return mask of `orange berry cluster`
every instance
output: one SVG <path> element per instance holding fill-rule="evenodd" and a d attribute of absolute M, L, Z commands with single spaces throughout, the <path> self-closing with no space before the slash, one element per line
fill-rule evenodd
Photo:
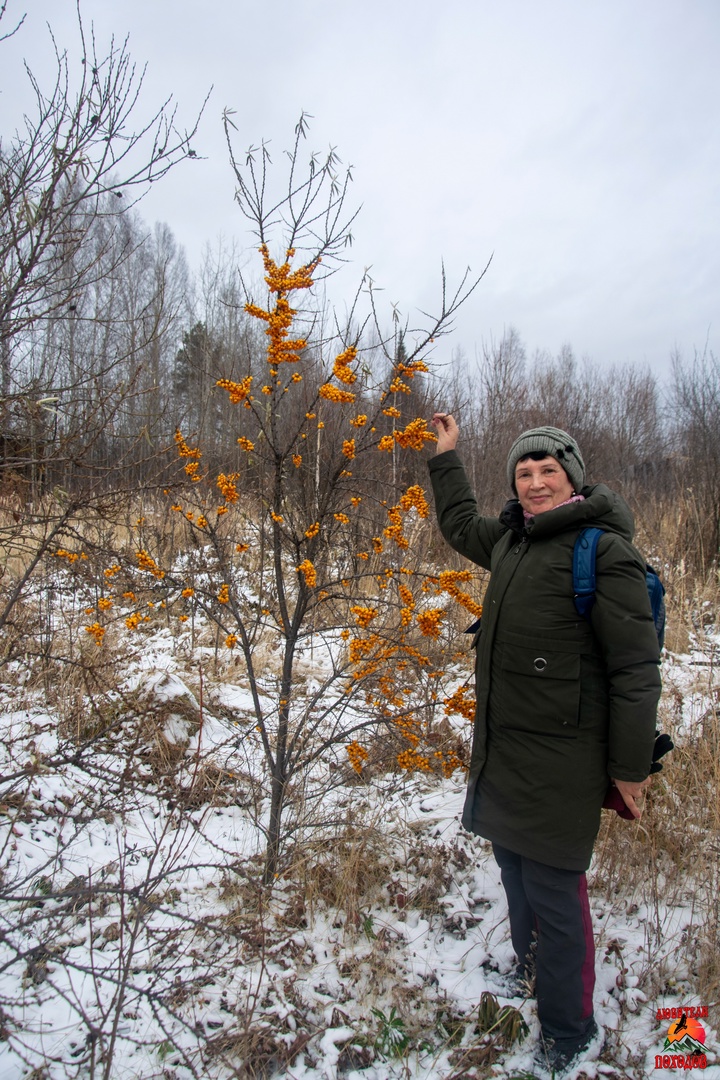
<path fill-rule="evenodd" d="M 285 262 L 278 266 L 270 256 L 267 245 L 263 244 L 259 249 L 262 256 L 266 273 L 265 279 L 270 292 L 277 297 L 273 310 L 266 310 L 254 304 L 249 303 L 245 305 L 245 311 L 250 315 L 267 323 L 266 335 L 270 338 L 267 348 L 267 359 L 272 369 L 284 362 L 294 363 L 299 361 L 301 351 L 308 345 L 305 339 L 290 340 L 287 335 L 297 311 L 290 306 L 288 294 L 297 290 L 311 288 L 313 281 L 312 276 L 318 264 L 319 259 L 292 272 L 290 261 L 294 254 L 294 249 L 288 248 Z"/>
<path fill-rule="evenodd" d="M 55 553 L 55 557 L 66 559 L 71 564 L 75 563 L 79 559 L 87 559 L 87 555 L 84 552 L 78 553 L 71 552 L 64 549 L 58 549 Z"/>
<path fill-rule="evenodd" d="M 416 606 L 412 592 L 409 587 L 403 584 L 398 584 L 398 593 L 405 606 L 412 609 Z"/>
<path fill-rule="evenodd" d="M 457 714 L 461 715 L 469 721 L 473 720 L 475 715 L 476 705 L 475 701 L 466 697 L 468 690 L 468 686 L 459 686 L 451 696 L 444 699 L 444 711 L 446 715 Z"/>
<path fill-rule="evenodd" d="M 227 604 L 229 601 L 229 587 L 227 583 L 223 583 L 220 588 L 217 598 L 218 602 L 222 604 Z"/>
<path fill-rule="evenodd" d="M 400 499 L 400 506 L 406 513 L 414 506 L 419 516 L 424 519 L 428 517 L 429 511 L 429 505 L 426 499 L 423 488 L 419 485 L 412 485 L 406 491 Z"/>
<path fill-rule="evenodd" d="M 427 373 L 429 369 L 423 360 L 416 360 L 407 364 L 400 362 L 396 365 L 395 369 L 399 374 L 404 376 L 411 380 L 413 379 L 415 374 L 419 372 Z"/>
<path fill-rule="evenodd" d="M 201 478 L 198 473 L 199 467 L 199 460 L 202 455 L 199 449 L 190 447 L 186 442 L 179 429 L 175 431 L 174 438 L 178 449 L 178 453 L 181 458 L 196 459 L 186 463 L 184 470 L 192 482 L 199 482 Z"/>
<path fill-rule="evenodd" d="M 464 570 L 449 570 L 441 571 L 437 578 L 437 583 L 440 589 L 444 591 L 451 592 L 451 588 L 458 582 L 470 582 L 472 579 L 472 572 L 466 569 Z"/>
<path fill-rule="evenodd" d="M 368 757 L 368 751 L 357 742 L 357 740 L 353 740 L 346 748 L 349 760 L 355 772 L 361 774 L 363 766 Z"/>
<path fill-rule="evenodd" d="M 350 642 L 348 652 L 350 663 L 355 664 L 368 655 L 381 639 L 375 635 L 371 635 L 368 639 L 353 638 Z"/>
<path fill-rule="evenodd" d="M 439 760 L 443 774 L 448 779 L 451 777 L 456 769 L 462 769 L 466 768 L 465 764 L 462 760 L 456 753 L 452 752 L 446 756 L 440 751 L 436 751 L 434 756 Z"/>
<path fill-rule="evenodd" d="M 352 403 L 355 399 L 355 394 L 350 391 L 341 390 L 329 383 L 325 383 L 318 389 L 319 396 L 327 400 L 339 403 Z"/>
<path fill-rule="evenodd" d="M 438 608 L 434 608 L 416 615 L 417 622 L 422 634 L 428 637 L 437 638 L 440 633 L 442 619 L 445 617 L 446 612 Z"/>
<path fill-rule="evenodd" d="M 412 620 L 412 614 L 415 607 L 415 601 L 412 592 L 409 587 L 403 584 L 398 584 L 398 593 L 403 605 L 400 612 L 401 628 L 405 628 L 409 626 Z"/>
<path fill-rule="evenodd" d="M 411 716 L 401 716 L 394 718 L 394 723 L 401 733 L 404 738 L 410 743 L 413 748 L 417 747 L 420 741 L 419 728 L 418 720 Z"/>
<path fill-rule="evenodd" d="M 403 645 L 403 651 L 407 656 L 412 658 L 422 666 L 430 667 L 430 659 L 414 647 L 409 645 Z M 431 673 L 429 673 L 429 677 L 431 677 Z"/>
<path fill-rule="evenodd" d="M 400 768 L 409 771 L 431 771 L 430 759 L 426 756 L 420 755 L 414 750 L 410 748 L 397 754 L 397 763 Z"/>
<path fill-rule="evenodd" d="M 356 624 L 365 630 L 369 625 L 378 615 L 378 609 L 358 605 L 354 605 L 350 609 L 352 613 L 356 618 Z"/>
<path fill-rule="evenodd" d="M 440 573 L 437 580 L 438 587 L 436 591 L 439 593 L 444 592 L 448 594 L 471 614 L 477 618 L 482 616 L 482 605 L 478 603 L 467 593 L 459 589 L 457 584 L 458 580 L 464 582 L 472 580 L 472 573 L 468 570 L 459 571 L 447 570 Z"/>
<path fill-rule="evenodd" d="M 426 421 L 420 417 L 408 423 L 403 431 L 395 430 L 394 436 L 399 445 L 404 448 L 409 448 L 417 451 L 422 450 L 426 441 L 433 442 L 437 442 L 437 436 L 433 433 L 427 430 Z"/>
<path fill-rule="evenodd" d="M 313 564 L 309 559 L 306 559 L 296 568 L 298 573 L 303 573 L 306 585 L 309 588 L 315 588 L 317 583 L 317 577 L 316 570 Z"/>
<path fill-rule="evenodd" d="M 229 393 L 230 403 L 235 404 L 245 400 L 248 396 L 251 386 L 253 380 L 253 376 L 249 376 L 240 383 L 227 379 L 223 379 L 217 380 L 216 385 Z"/>
<path fill-rule="evenodd" d="M 335 360 L 333 368 L 333 374 L 338 380 L 346 385 L 351 385 L 356 381 L 357 377 L 356 373 L 352 371 L 349 365 L 356 359 L 357 353 L 357 349 L 353 346 L 351 346 L 343 352 L 339 354 Z"/>
<path fill-rule="evenodd" d="M 186 458 L 200 458 L 202 455 L 198 448 L 192 448 L 188 446 L 179 429 L 177 429 L 174 434 L 174 438 L 178 448 L 178 456 Z"/>
<path fill-rule="evenodd" d="M 98 647 L 102 646 L 105 630 L 97 621 L 91 625 L 84 627 L 87 633 L 94 637 L 95 643 Z"/>
<path fill-rule="evenodd" d="M 379 440 L 377 448 L 381 451 L 390 452 L 396 443 L 405 449 L 422 450 L 425 442 L 437 442 L 437 435 L 427 430 L 427 422 L 422 418 L 417 418 L 407 424 L 404 430 L 394 429 L 391 435 L 385 435 Z M 386 415 L 399 416 L 399 411 L 395 409 L 384 409 Z"/>
<path fill-rule="evenodd" d="M 286 250 L 286 261 L 279 267 L 271 258 L 266 244 L 262 244 L 259 250 L 262 256 L 266 273 L 266 281 L 271 292 L 278 294 L 310 288 L 313 282 L 312 275 L 320 262 L 320 258 L 291 272 L 289 261 L 295 254 L 295 249 L 291 247 Z"/>
<path fill-rule="evenodd" d="M 155 561 L 144 548 L 136 553 L 139 569 L 150 573 L 160 581 L 165 577 L 165 572 L 159 568 Z"/>
<path fill-rule="evenodd" d="M 232 504 L 238 500 L 238 493 L 235 481 L 238 479 L 239 473 L 234 473 L 227 475 L 221 472 L 217 478 L 216 484 L 222 495 L 226 503 Z"/>
<path fill-rule="evenodd" d="M 383 535 L 387 538 L 394 541 L 400 548 L 405 549 L 409 548 L 409 543 L 403 532 L 403 520 L 400 505 L 396 505 L 388 509 L 387 513 L 391 523 L 383 531 Z"/>

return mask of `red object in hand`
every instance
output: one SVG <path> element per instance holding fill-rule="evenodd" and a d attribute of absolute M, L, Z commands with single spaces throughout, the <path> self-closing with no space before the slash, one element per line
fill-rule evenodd
<path fill-rule="evenodd" d="M 627 820 L 635 820 L 632 813 L 625 803 L 619 791 L 612 783 L 608 788 L 602 806 L 604 808 L 615 810 L 621 817 Z"/>

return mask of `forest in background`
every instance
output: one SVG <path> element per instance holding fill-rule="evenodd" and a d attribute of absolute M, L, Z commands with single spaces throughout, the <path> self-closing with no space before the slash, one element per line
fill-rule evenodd
<path fill-rule="evenodd" d="M 244 489 L 258 493 L 262 482 L 252 462 L 237 448 L 232 406 L 216 381 L 260 378 L 265 364 L 264 335 L 244 309 L 258 281 L 244 281 L 239 266 L 247 264 L 247 252 L 209 247 L 199 271 L 191 273 L 168 225 L 146 226 L 137 210 L 120 211 L 112 191 L 94 204 L 91 219 L 77 226 L 83 242 L 55 267 L 56 241 L 41 270 L 51 278 L 34 292 L 40 313 L 29 320 L 18 316 L 8 296 L 2 323 L 1 482 L 3 491 L 35 500 L 58 488 L 80 498 L 166 487 L 173 479 L 175 429 L 202 444 L 209 458 L 239 472 Z M 529 356 L 518 330 L 510 328 L 501 340 L 482 343 L 473 356 L 439 342 L 430 353 L 432 373 L 415 399 L 416 413 L 429 417 L 437 407 L 456 412 L 462 429 L 462 453 L 484 512 L 498 512 L 507 494 L 503 471 L 507 448 L 522 429 L 548 422 L 572 432 L 584 452 L 589 478 L 605 482 L 627 496 L 652 538 L 665 514 L 676 515 L 675 544 L 667 556 L 707 572 L 717 559 L 720 506 L 720 361 L 711 353 L 673 357 L 671 378 L 661 382 L 645 365 L 624 364 L 605 369 L 588 359 L 578 360 L 569 344 L 555 357 L 537 352 Z M 389 320 L 381 335 L 366 333 L 360 345 L 365 364 L 387 369 L 387 354 L 400 359 L 413 345 L 408 328 Z M 312 346 L 315 383 L 307 386 L 303 404 L 310 404 L 323 378 L 327 349 L 321 339 Z M 422 464 L 396 463 L 396 483 L 425 482 Z M 331 311 L 316 315 L 332 323 Z M 63 227 L 77 228 L 72 218 Z"/>

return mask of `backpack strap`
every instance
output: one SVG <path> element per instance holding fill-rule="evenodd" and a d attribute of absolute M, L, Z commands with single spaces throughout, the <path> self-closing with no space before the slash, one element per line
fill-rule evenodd
<path fill-rule="evenodd" d="M 664 648 L 664 641 L 666 620 L 665 589 L 661 580 L 655 569 L 646 563 L 646 583 L 656 632 L 660 649 Z"/>
<path fill-rule="evenodd" d="M 573 553 L 573 587 L 575 608 L 580 616 L 587 619 L 595 601 L 596 581 L 596 552 L 600 536 L 603 535 L 603 530 L 595 527 L 589 527 L 582 530 L 577 536 Z"/>

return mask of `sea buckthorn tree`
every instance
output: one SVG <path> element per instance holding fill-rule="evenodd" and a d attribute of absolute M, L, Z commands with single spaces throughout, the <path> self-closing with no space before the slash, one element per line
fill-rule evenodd
<path fill-rule="evenodd" d="M 429 372 L 428 353 L 477 283 L 468 272 L 450 296 L 443 277 L 440 312 L 418 331 L 391 319 L 392 332 L 383 335 L 373 287 L 366 275 L 344 320 L 324 309 L 318 288 L 341 264 L 354 217 L 346 208 L 351 172 L 342 173 L 335 153 L 300 168 L 306 121 L 298 123 L 284 190 L 276 200 L 271 197 L 271 163 L 266 146 L 249 151 L 241 163 L 232 150 L 232 117 L 224 118 L 240 209 L 253 226 L 263 270 L 263 285 L 247 289 L 246 314 L 262 328 L 266 342 L 264 371 L 234 372 L 218 380 L 215 392 L 227 395 L 234 408 L 235 445 L 245 464 L 218 472 L 207 467 L 193 432 L 175 431 L 183 482 L 171 491 L 172 509 L 191 531 L 203 566 L 188 557 L 169 567 L 145 547 L 133 552 L 137 576 L 153 583 L 160 601 L 182 620 L 198 609 L 216 626 L 223 646 L 241 657 L 253 703 L 255 730 L 269 774 L 265 877 L 270 882 L 278 870 L 289 786 L 339 749 L 356 772 L 362 772 L 375 731 L 391 734 L 398 768 L 451 772 L 462 764 L 456 749 L 429 740 L 431 710 L 471 716 L 473 703 L 463 690 L 445 694 L 426 645 L 441 639 L 455 601 L 477 618 L 481 609 L 469 591 L 470 571 L 436 571 L 419 539 L 430 509 L 420 483 L 403 484 L 402 459 L 432 445 L 436 437 L 411 405 L 417 382 Z M 139 605 L 123 617 L 132 632 L 148 619 L 147 609 Z M 86 632 L 99 645 L 107 612 L 98 611 Z M 124 599 L 131 604 L 138 594 L 123 580 Z M 268 671 L 268 641 L 274 663 Z"/>

